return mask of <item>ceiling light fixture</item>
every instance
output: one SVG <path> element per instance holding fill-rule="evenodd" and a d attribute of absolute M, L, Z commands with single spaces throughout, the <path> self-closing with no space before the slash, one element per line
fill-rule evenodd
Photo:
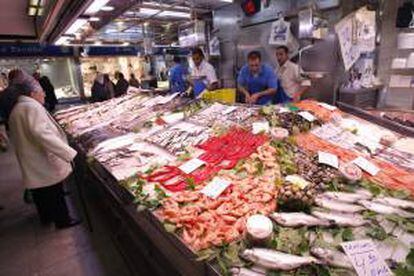
<path fill-rule="evenodd" d="M 55 43 L 55 45 L 64 45 L 68 44 L 69 40 L 69 37 L 61 36 Z"/>
<path fill-rule="evenodd" d="M 114 9 L 114 7 L 110 6 L 105 6 L 100 9 L 103 11 L 113 11 Z"/>
<path fill-rule="evenodd" d="M 85 14 L 90 15 L 94 14 L 101 10 L 101 8 L 105 6 L 109 1 L 110 0 L 94 0 L 90 6 L 86 9 Z"/>
<path fill-rule="evenodd" d="M 75 20 L 73 24 L 69 27 L 65 33 L 66 34 L 75 34 L 80 28 L 86 24 L 88 20 L 87 19 L 83 19 L 79 18 Z"/>
<path fill-rule="evenodd" d="M 91 22 L 96 22 L 100 21 L 100 18 L 98 17 L 90 17 L 89 20 Z"/>
<path fill-rule="evenodd" d="M 185 12 L 167 11 L 161 11 L 156 9 L 146 8 L 141 8 L 139 11 L 140 14 L 149 15 L 147 16 L 152 16 L 158 13 L 157 16 L 162 17 L 169 17 L 186 18 L 190 18 L 190 14 Z"/>
<path fill-rule="evenodd" d="M 27 15 L 34 17 L 43 15 L 44 9 L 44 0 L 30 0 L 28 6 L 27 11 Z"/>

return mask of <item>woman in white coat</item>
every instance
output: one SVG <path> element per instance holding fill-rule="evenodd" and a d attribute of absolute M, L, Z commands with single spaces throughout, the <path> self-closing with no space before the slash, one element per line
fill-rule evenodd
<path fill-rule="evenodd" d="M 62 182 L 71 174 L 72 170 L 71 162 L 78 153 L 68 145 L 64 132 L 49 114 L 43 106 L 45 95 L 41 87 L 36 80 L 25 73 L 4 92 L 8 95 L 7 106 L 5 111 L 10 131 L 10 137 L 15 149 L 17 158 L 21 168 L 24 184 L 31 192 L 42 224 L 54 223 L 57 228 L 65 228 L 80 224 L 79 220 L 72 219 L 69 214 L 64 195 Z"/>

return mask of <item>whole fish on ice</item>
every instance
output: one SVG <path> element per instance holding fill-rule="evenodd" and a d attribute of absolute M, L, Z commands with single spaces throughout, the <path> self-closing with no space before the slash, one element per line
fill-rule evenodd
<path fill-rule="evenodd" d="M 264 269 L 262 269 L 262 271 L 252 268 L 248 269 L 249 268 L 239 267 L 234 267 L 230 269 L 230 273 L 231 272 L 233 276 L 262 276 L 266 275 L 266 270 Z"/>
<path fill-rule="evenodd" d="M 389 197 L 378 197 L 373 200 L 374 202 L 386 205 L 390 205 L 397 208 L 408 209 L 414 209 L 414 201 L 405 200 Z"/>
<path fill-rule="evenodd" d="M 330 266 L 338 267 L 340 268 L 353 269 L 352 263 L 350 261 L 347 255 L 339 251 L 331 249 L 319 247 L 315 247 L 310 250 L 311 254 L 320 260 L 324 263 Z"/>
<path fill-rule="evenodd" d="M 345 203 L 335 200 L 321 196 L 315 198 L 315 204 L 318 206 L 334 211 L 342 212 L 347 213 L 357 213 L 362 211 L 366 209 L 365 208 L 361 206 L 352 204 Z"/>
<path fill-rule="evenodd" d="M 314 226 L 330 226 L 331 222 L 330 221 L 314 217 L 310 215 L 300 212 L 295 212 L 291 213 L 274 213 L 269 216 L 277 223 L 283 226 L 288 227 Z"/>
<path fill-rule="evenodd" d="M 311 214 L 318 218 L 325 219 L 331 221 L 337 225 L 340 226 L 345 226 L 356 227 L 361 226 L 366 224 L 367 222 L 361 215 L 355 214 L 349 214 L 336 212 L 330 211 L 332 212 L 325 212 L 317 210 L 312 210 Z"/>
<path fill-rule="evenodd" d="M 256 265 L 264 267 L 269 269 L 284 270 L 292 270 L 300 267 L 304 265 L 317 264 L 321 263 L 316 258 L 312 257 L 306 257 L 293 255 L 273 250 L 261 248 L 253 248 L 244 250 L 241 256 L 247 260 L 254 262 Z"/>
<path fill-rule="evenodd" d="M 405 218 L 414 218 L 414 213 L 412 213 L 405 211 L 401 209 L 375 202 L 364 200 L 359 202 L 359 203 L 367 209 L 375 212 L 381 214 L 392 215 L 390 214 L 397 215 L 398 215 Z"/>
<path fill-rule="evenodd" d="M 372 195 L 369 193 L 356 193 L 336 192 L 326 192 L 322 194 L 321 195 L 321 196 L 340 201 L 348 203 L 355 203 L 361 200 L 367 200 L 372 198 Z"/>

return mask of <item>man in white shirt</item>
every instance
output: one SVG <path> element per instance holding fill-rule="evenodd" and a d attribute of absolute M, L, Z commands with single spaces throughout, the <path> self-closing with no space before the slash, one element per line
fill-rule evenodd
<path fill-rule="evenodd" d="M 302 94 L 308 91 L 310 87 L 308 83 L 303 82 L 300 76 L 300 69 L 298 65 L 289 60 L 289 55 L 288 57 L 289 49 L 285 46 L 279 46 L 276 50 L 276 55 L 279 65 L 279 69 L 277 74 L 281 82 L 281 85 L 285 93 L 289 98 L 295 102 L 299 101 Z"/>
<path fill-rule="evenodd" d="M 214 67 L 209 63 L 205 61 L 205 57 L 203 52 L 200 48 L 196 48 L 192 53 L 192 58 L 194 65 L 190 73 L 191 78 L 190 82 L 193 87 L 195 96 L 197 96 L 206 89 L 209 90 L 214 90 L 218 88 L 218 81 Z"/>

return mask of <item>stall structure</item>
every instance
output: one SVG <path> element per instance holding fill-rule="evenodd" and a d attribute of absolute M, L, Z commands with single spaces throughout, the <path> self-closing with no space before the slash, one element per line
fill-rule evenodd
<path fill-rule="evenodd" d="M 93 196 L 88 201 L 97 201 L 106 214 L 114 239 L 135 273 L 150 273 L 156 275 L 202 275 L 255 273 L 261 275 L 283 271 L 318 275 L 323 271 L 352 275 L 373 269 L 410 273 L 413 236 L 414 151 L 409 145 L 413 143 L 412 132 L 397 133 L 324 103 L 307 100 L 288 106 L 260 106 L 231 105 L 190 100 L 176 95 L 149 97 L 142 93 L 130 93 L 124 96 L 104 102 L 70 108 L 56 113 L 55 118 L 65 129 L 80 154 L 77 164 L 78 171 L 85 179 L 84 184 Z M 359 252 L 366 263 L 362 268 L 356 264 L 349 249 L 362 243 L 370 252 Z"/>
<path fill-rule="evenodd" d="M 0 72 L 6 74 L 11 70 L 17 68 L 24 69 L 28 74 L 38 73 L 42 76 L 47 76 L 55 88 L 55 92 L 58 100 L 64 100 L 72 98 L 79 98 L 81 90 L 80 80 L 78 74 L 77 64 L 75 60 L 73 48 L 68 47 L 48 46 L 44 46 L 36 44 L 23 44 L 18 46 L 10 45 L 3 45 L 0 54 Z"/>

